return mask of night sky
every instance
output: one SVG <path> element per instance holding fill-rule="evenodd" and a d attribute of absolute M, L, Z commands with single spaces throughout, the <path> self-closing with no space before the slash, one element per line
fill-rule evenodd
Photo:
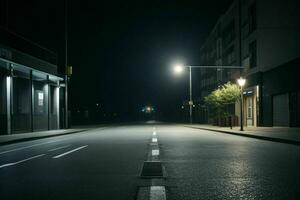
<path fill-rule="evenodd" d="M 188 74 L 178 77 L 173 75 L 171 69 L 172 64 L 178 62 L 191 65 L 199 63 L 200 48 L 219 17 L 229 6 L 232 0 L 212 0 L 208 1 L 192 0 L 173 1 L 169 0 L 153 1 L 69 1 L 69 59 L 68 63 L 73 66 L 73 73 L 70 84 L 70 108 L 75 109 L 81 109 L 85 107 L 93 107 L 97 102 L 105 112 L 112 113 L 134 119 L 144 105 L 153 105 L 157 111 L 172 114 L 176 109 L 180 109 L 182 102 L 188 98 Z M 35 0 L 23 1 L 9 0 L 8 26 L 12 30 L 58 53 L 59 63 L 59 72 L 62 73 L 64 69 L 64 1 L 41 1 Z"/>

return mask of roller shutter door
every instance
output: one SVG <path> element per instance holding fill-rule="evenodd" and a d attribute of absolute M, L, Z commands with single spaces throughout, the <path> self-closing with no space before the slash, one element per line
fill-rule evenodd
<path fill-rule="evenodd" d="M 289 113 L 289 98 L 288 94 L 281 94 L 283 95 L 279 95 L 273 96 L 273 126 L 289 126 L 290 119 L 289 118 L 290 114 Z"/>

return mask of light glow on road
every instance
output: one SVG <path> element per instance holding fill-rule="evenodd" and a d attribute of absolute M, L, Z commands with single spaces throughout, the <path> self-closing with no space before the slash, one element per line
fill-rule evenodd
<path fill-rule="evenodd" d="M 152 142 L 157 142 L 158 141 L 157 138 L 152 138 Z"/>
<path fill-rule="evenodd" d="M 155 130 L 153 133 L 154 137 L 156 134 Z"/>

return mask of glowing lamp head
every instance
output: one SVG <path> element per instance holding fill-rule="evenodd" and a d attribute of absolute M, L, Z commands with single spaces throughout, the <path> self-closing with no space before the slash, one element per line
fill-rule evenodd
<path fill-rule="evenodd" d="M 247 80 L 241 77 L 238 79 L 237 78 L 237 82 L 239 86 L 243 87 L 245 85 L 246 81 Z"/>
<path fill-rule="evenodd" d="M 177 75 L 178 74 L 182 73 L 183 69 L 183 66 L 179 65 L 175 65 L 177 66 L 174 66 L 174 71 Z"/>

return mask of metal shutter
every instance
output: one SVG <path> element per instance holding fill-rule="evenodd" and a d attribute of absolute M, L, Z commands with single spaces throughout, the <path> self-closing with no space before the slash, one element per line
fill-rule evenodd
<path fill-rule="evenodd" d="M 289 126 L 289 120 L 290 122 L 289 115 L 290 117 L 289 110 L 289 99 L 288 94 L 281 94 L 283 95 L 279 95 L 273 96 L 273 126 Z"/>

